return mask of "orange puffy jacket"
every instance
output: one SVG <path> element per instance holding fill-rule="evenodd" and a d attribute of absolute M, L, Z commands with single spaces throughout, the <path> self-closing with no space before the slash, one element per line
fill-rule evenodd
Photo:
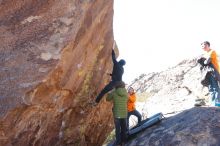
<path fill-rule="evenodd" d="M 134 93 L 130 95 L 129 93 L 129 98 L 127 103 L 127 107 L 129 113 L 130 112 L 134 110 L 135 110 L 135 105 L 136 97 L 135 93 Z"/>

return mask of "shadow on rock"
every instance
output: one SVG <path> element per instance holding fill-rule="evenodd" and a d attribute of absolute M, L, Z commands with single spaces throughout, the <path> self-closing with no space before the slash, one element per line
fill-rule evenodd
<path fill-rule="evenodd" d="M 198 146 L 203 145 L 212 146 L 216 146 L 220 145 L 220 108 L 210 107 L 196 107 L 191 109 L 183 111 L 183 112 L 176 115 L 163 120 L 163 121 L 156 125 L 152 127 L 147 129 L 143 132 L 139 134 L 132 140 L 128 141 L 127 146 L 134 146 L 132 145 L 145 146 L 147 145 L 152 146 L 168 146 L 185 145 Z"/>

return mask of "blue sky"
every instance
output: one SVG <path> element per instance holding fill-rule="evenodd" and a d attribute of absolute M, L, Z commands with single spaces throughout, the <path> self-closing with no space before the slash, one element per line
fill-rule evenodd
<path fill-rule="evenodd" d="M 211 48 L 216 50 L 219 55 L 220 53 L 220 24 L 219 20 L 220 16 L 220 1 L 216 0 L 114 0 L 114 36 L 119 48 L 120 53 L 119 58 L 124 58 L 127 63 L 125 67 L 125 72 L 123 79 L 127 82 L 132 80 L 137 77 L 142 73 L 147 73 L 164 70 L 171 66 L 175 65 L 184 59 L 195 57 L 203 53 L 200 47 L 200 43 L 205 40 L 211 41 Z"/>

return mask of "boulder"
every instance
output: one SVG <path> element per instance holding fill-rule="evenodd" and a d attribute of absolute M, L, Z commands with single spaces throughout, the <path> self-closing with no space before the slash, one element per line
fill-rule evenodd
<path fill-rule="evenodd" d="M 112 121 L 111 105 L 103 100 L 98 106 L 94 107 L 89 104 L 97 95 L 110 78 L 107 73 L 111 72 L 112 65 L 111 60 L 111 52 L 113 44 L 113 0 L 67 0 L 63 1 L 57 0 L 23 0 L 21 1 L 14 0 L 10 1 L 0 1 L 0 86 L 0 110 L 1 112 L 0 145 L 14 145 L 21 146 L 33 145 L 38 146 L 82 145 L 84 146 L 101 145 L 102 143 L 113 126 Z"/>

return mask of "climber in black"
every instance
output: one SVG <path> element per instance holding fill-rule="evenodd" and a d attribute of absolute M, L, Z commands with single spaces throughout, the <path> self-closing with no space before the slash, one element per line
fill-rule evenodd
<path fill-rule="evenodd" d="M 96 103 L 100 103 L 99 102 L 104 95 L 108 92 L 112 90 L 114 88 L 118 81 L 122 81 L 122 76 L 124 72 L 124 70 L 123 66 L 126 64 L 125 60 L 122 59 L 118 62 L 116 59 L 115 53 L 114 50 L 114 46 L 112 52 L 112 53 L 113 69 L 111 75 L 110 73 L 111 79 L 111 80 L 104 88 L 99 94 L 96 98 L 95 101 Z M 114 45 L 115 47 L 115 42 Z"/>

